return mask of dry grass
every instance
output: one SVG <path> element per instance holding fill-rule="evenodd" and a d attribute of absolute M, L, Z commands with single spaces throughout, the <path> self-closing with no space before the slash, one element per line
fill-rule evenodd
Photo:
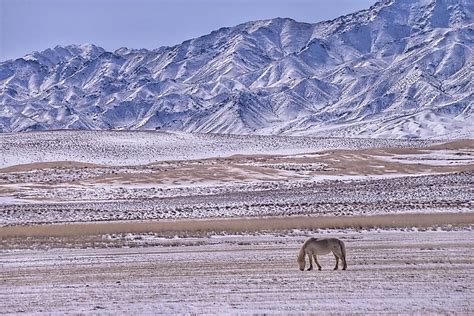
<path fill-rule="evenodd" d="M 0 169 L 0 173 L 19 172 L 27 172 L 42 169 L 69 169 L 92 168 L 97 168 L 103 166 L 99 164 L 86 163 L 74 161 L 56 161 L 54 162 L 41 162 L 25 164 L 21 164 L 13 166 Z"/>
<path fill-rule="evenodd" d="M 343 228 L 371 228 L 375 227 L 386 228 L 415 227 L 428 227 L 444 225 L 474 225 L 474 213 L 454 213 L 452 214 L 405 214 L 362 216 L 318 217 L 283 217 L 247 218 L 162 221 L 132 222 L 79 223 L 67 224 L 53 224 L 30 226 L 13 226 L 0 228 L 0 238 L 5 239 L 11 237 L 74 237 L 96 235 L 124 233 L 140 233 L 151 232 L 165 235 L 182 234 L 202 234 L 212 232 L 223 232 L 236 233 L 266 231 L 275 231 L 293 229 L 320 229 Z"/>
<path fill-rule="evenodd" d="M 441 144 L 435 145 L 428 147 L 430 149 L 454 150 L 467 149 L 473 149 L 474 147 L 474 139 L 464 139 L 462 140 L 458 140 Z"/>

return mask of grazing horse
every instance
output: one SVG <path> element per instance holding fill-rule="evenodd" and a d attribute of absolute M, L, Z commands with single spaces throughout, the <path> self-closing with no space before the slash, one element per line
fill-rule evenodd
<path fill-rule="evenodd" d="M 338 268 L 339 259 L 341 259 L 343 264 L 343 270 L 347 269 L 345 247 L 344 243 L 340 240 L 336 238 L 323 238 L 319 239 L 315 238 L 308 238 L 304 243 L 301 248 L 297 259 L 299 266 L 300 270 L 303 271 L 305 267 L 305 256 L 308 255 L 309 259 L 309 268 L 306 270 L 309 271 L 313 269 L 312 258 L 314 257 L 315 262 L 318 267 L 318 270 L 321 270 L 321 266 L 317 260 L 317 255 L 323 255 L 332 252 L 336 259 L 336 264 L 334 270 L 337 270 Z"/>

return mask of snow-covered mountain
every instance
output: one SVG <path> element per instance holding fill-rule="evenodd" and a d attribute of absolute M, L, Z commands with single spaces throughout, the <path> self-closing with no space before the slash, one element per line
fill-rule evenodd
<path fill-rule="evenodd" d="M 321 23 L 311 24 L 280 18 L 245 23 L 231 28 L 223 28 L 172 47 L 164 47 L 154 50 L 121 48 L 112 53 L 90 44 L 57 47 L 0 63 L 0 132 L 52 129 L 154 129 L 209 133 L 309 135 L 328 136 L 452 138 L 473 137 L 473 22 L 474 0 L 386 0 L 377 3 L 369 9 Z"/>

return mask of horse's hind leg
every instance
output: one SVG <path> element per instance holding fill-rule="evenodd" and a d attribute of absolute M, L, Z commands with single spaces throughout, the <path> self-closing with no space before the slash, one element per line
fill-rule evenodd
<path fill-rule="evenodd" d="M 315 255 L 313 255 L 315 262 L 318 267 L 318 270 L 322 270 L 322 268 L 318 261 L 317 260 L 317 256 Z"/>
<path fill-rule="evenodd" d="M 336 260 L 336 264 L 334 268 L 334 270 L 338 270 L 339 258 L 335 253 L 333 253 Z"/>
<path fill-rule="evenodd" d="M 345 256 L 342 250 L 338 249 L 335 249 L 334 248 L 333 253 L 336 259 L 336 265 L 334 269 L 335 270 L 339 269 L 338 268 L 338 264 L 339 258 L 342 262 L 343 266 L 342 270 L 346 270 L 347 267 L 346 260 Z"/>

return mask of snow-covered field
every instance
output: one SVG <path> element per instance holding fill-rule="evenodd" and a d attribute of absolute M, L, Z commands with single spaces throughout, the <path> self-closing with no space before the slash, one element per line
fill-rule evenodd
<path fill-rule="evenodd" d="M 80 201 L 82 192 L 88 192 L 79 188 L 71 194 L 72 188 L 66 188 L 63 196 L 54 195 L 53 199 L 63 199 L 60 203 L 39 202 L 27 204 L 7 199 L 0 209 L 2 216 L 1 225 L 31 224 L 35 223 L 134 220 L 187 219 L 266 216 L 323 215 L 337 216 L 344 215 L 365 215 L 405 213 L 473 212 L 473 172 L 433 176 L 411 177 L 350 181 L 346 182 L 338 180 L 313 183 L 313 182 L 252 185 L 244 185 L 203 189 L 182 189 L 160 191 L 154 188 L 136 189 L 120 189 L 105 191 L 91 191 L 89 196 L 98 199 L 94 201 Z M 103 199 L 109 192 L 114 200 Z M 35 193 L 42 194 L 42 190 Z"/>
<path fill-rule="evenodd" d="M 175 133 L 132 131 L 47 131 L 43 132 L 17 133 L 6 133 L 0 134 L 0 168 L 23 164 L 42 162 L 67 161 L 72 161 L 105 165 L 140 165 L 153 163 L 158 161 L 200 159 L 214 157 L 226 157 L 238 154 L 294 154 L 336 149 L 358 149 L 380 147 L 423 147 L 443 142 L 424 140 L 412 141 L 406 140 L 328 138 L 270 136 Z"/>
<path fill-rule="evenodd" d="M 0 285 L 0 313 L 141 313 L 179 314 L 184 313 L 371 313 L 472 314 L 473 230 L 474 145 L 472 139 L 450 142 L 257 136 L 200 135 L 142 132 L 53 131 L 21 134 L 0 134 Z M 347 243 L 349 271 L 332 271 L 333 256 L 322 257 L 323 272 L 299 272 L 295 260 L 298 248 L 307 236 L 338 236 Z"/>
<path fill-rule="evenodd" d="M 250 314 L 255 313 L 379 314 L 453 314 L 468 315 L 474 313 L 473 295 L 474 267 L 472 226 L 458 229 L 421 231 L 411 230 L 373 230 L 291 231 L 273 234 L 235 235 L 216 235 L 205 238 L 186 238 L 158 239 L 158 245 L 145 248 L 149 235 L 128 235 L 123 238 L 135 241 L 136 245 L 123 248 L 66 248 L 43 250 L 2 251 L 0 258 L 1 270 L 0 312 L 9 313 L 48 314 L 52 313 L 111 314 Z M 323 267 L 322 271 L 300 272 L 296 263 L 297 251 L 307 236 L 333 236 L 341 238 L 346 243 L 348 271 L 333 271 L 334 259 L 332 255 L 320 256 L 319 260 Z M 105 241 L 116 237 L 107 236 Z"/>
<path fill-rule="evenodd" d="M 71 131 L 1 135 L 4 163 L 10 166 L 0 170 L 0 197 L 1 225 L 73 221 L 131 220 L 291 215 L 351 215 L 422 212 L 468 212 L 472 210 L 473 197 L 470 189 L 473 184 L 474 155 L 473 142 L 468 140 L 435 145 L 430 142 L 389 140 L 331 139 L 242 136 L 173 134 L 145 132 L 72 132 Z"/>
<path fill-rule="evenodd" d="M 82 132 L 61 131 L 53 132 L 0 135 L 4 164 L 9 166 L 0 170 L 0 225 L 30 224 L 34 223 L 121 220 L 177 219 L 261 216 L 316 215 L 364 215 L 423 212 L 427 213 L 450 212 L 470 212 L 473 207 L 473 196 L 474 144 L 469 140 L 435 144 L 427 141 L 295 138 L 281 137 L 173 134 L 148 132 Z"/>

